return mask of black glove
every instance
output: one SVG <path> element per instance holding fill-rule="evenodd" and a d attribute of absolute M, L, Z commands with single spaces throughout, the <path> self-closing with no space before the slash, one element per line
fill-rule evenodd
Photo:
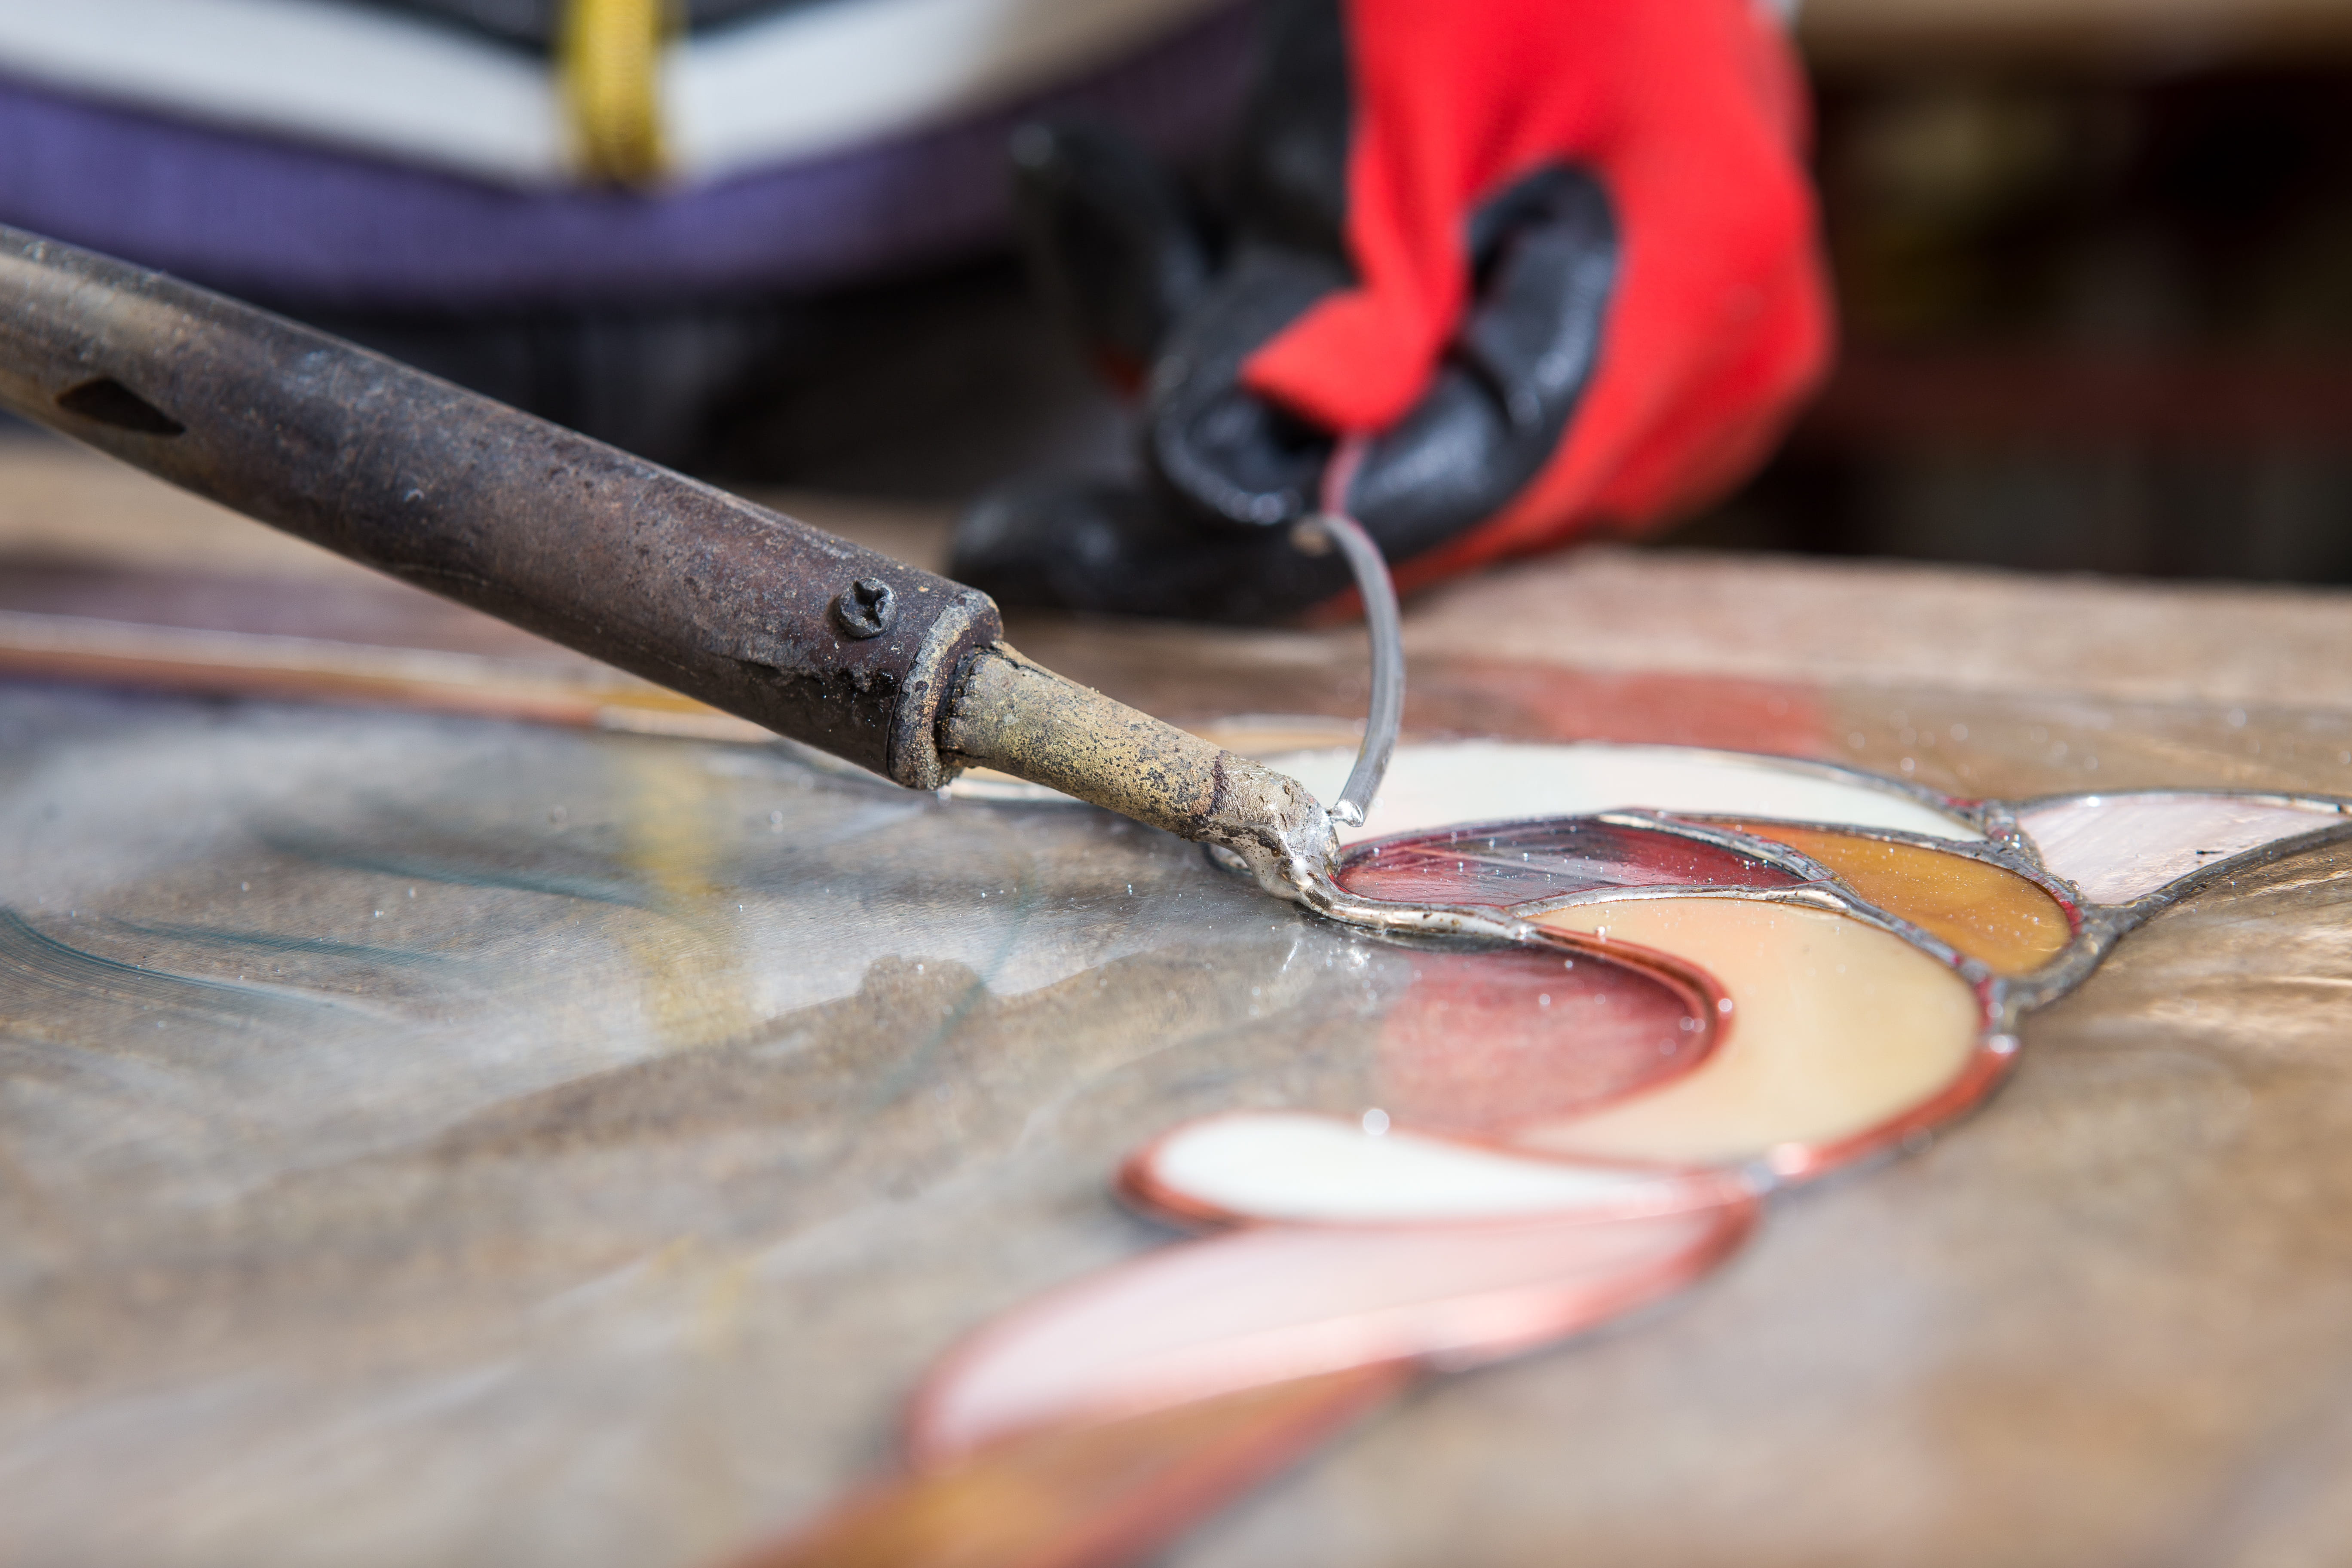
<path fill-rule="evenodd" d="M 1348 51 L 1337 0 L 1281 0 L 1268 13 L 1255 79 L 1215 200 L 1198 195 L 1117 134 L 1080 125 L 1026 125 L 1013 139 L 1018 210 L 1033 272 L 1047 299 L 1101 370 L 1142 393 L 1141 483 L 1124 485 L 1034 478 L 984 498 L 959 525 L 950 571 L 1004 604 L 1248 623 L 1286 619 L 1339 594 L 1350 582 L 1344 563 L 1294 521 L 1311 510 L 1336 437 L 1243 386 L 1244 363 L 1325 297 L 1356 284 L 1344 237 L 1351 109 Z M 1617 273 L 1617 237 L 1609 202 L 1589 174 L 1550 162 L 1490 195 L 1465 216 L 1472 297 L 1421 400 L 1372 443 L 1347 500 L 1393 563 L 1444 546 L 1493 516 L 1551 459 L 1593 371 L 1601 325 Z"/>

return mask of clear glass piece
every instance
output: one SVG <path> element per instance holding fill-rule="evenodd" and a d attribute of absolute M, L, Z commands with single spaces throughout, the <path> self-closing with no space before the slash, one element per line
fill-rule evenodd
<path fill-rule="evenodd" d="M 2018 821 L 2039 850 L 2045 868 L 2077 887 L 2088 900 L 2105 904 L 2130 903 L 2208 866 L 2282 840 L 2347 823 L 2343 812 L 2321 803 L 2303 804 L 2210 794 L 2137 793 L 2074 797 L 2041 804 L 2018 813 Z"/>

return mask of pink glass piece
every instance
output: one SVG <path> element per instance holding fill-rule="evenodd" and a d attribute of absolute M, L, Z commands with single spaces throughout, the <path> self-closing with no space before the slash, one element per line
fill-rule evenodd
<path fill-rule="evenodd" d="M 1755 857 L 1674 833 L 1571 818 L 1455 827 L 1355 846 L 1344 853 L 1335 877 L 1343 889 L 1361 898 L 1394 902 L 1500 908 L 1600 889 L 1661 887 L 1762 889 L 1800 885 L 1802 878 Z"/>
<path fill-rule="evenodd" d="M 1415 981 L 1382 1019 L 1376 1074 L 1380 1108 L 1398 1120 L 1430 1128 L 1481 1131 L 1568 1114 L 1655 1087 L 1696 1066 L 1711 1047 L 1720 990 L 1701 973 L 1661 964 L 1622 962 L 1583 949 L 1545 945 L 1475 951 L 1433 950 L 1411 953 Z"/>
<path fill-rule="evenodd" d="M 908 1450 L 918 1466 L 939 1465 L 1003 1437 L 1055 1425 L 1118 1419 L 1245 1389 L 1347 1369 L 1416 1360 L 1454 1367 L 1518 1352 L 1600 1323 L 1670 1293 L 1727 1257 L 1752 1223 L 1754 1199 L 1742 1194 L 1696 1210 L 1624 1219 L 1418 1226 L 1257 1227 L 1160 1249 L 1065 1288 L 991 1325 L 948 1355 L 920 1392 L 908 1419 Z"/>
<path fill-rule="evenodd" d="M 1119 1185 L 1131 1201 L 1179 1224 L 1269 1222 L 1322 1225 L 1414 1225 L 1576 1216 L 1597 1218 L 1694 1209 L 1723 1201 L 1738 1179 L 1722 1173 L 1568 1160 L 1531 1153 L 1501 1144 L 1441 1137 L 1396 1125 L 1290 1111 L 1241 1111 L 1197 1119 L 1161 1136 L 1127 1163 Z"/>
<path fill-rule="evenodd" d="M 2208 866 L 2279 841 L 2352 823 L 2340 809 L 2320 803 L 2303 804 L 2212 794 L 2136 793 L 2079 796 L 2042 804 L 2018 813 L 2018 821 L 2034 843 L 2047 869 L 2072 883 L 2093 903 L 2130 903 Z"/>

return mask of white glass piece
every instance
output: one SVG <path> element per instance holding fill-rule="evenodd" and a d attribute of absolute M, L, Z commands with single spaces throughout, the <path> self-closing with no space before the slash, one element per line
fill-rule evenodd
<path fill-rule="evenodd" d="M 1291 1112 L 1241 1112 L 1203 1119 L 1173 1131 L 1149 1152 L 1143 1172 L 1154 1191 L 1196 1211 L 1253 1219 L 1318 1224 L 1412 1223 L 1628 1210 L 1673 1203 L 1682 1185 L 1671 1173 L 1514 1155 L 1502 1150 L 1402 1131 L 1370 1131 L 1368 1127 L 1388 1125 Z"/>
<path fill-rule="evenodd" d="M 1894 785 L 1794 761 L 1684 747 L 1587 743 L 1550 744 L 1470 741 L 1401 745 L 1369 818 L 1361 826 L 1339 830 L 1343 843 L 1453 824 L 1582 815 L 1622 809 L 1828 824 L 1907 832 L 1955 840 L 1979 840 L 1981 833 Z M 1352 750 L 1331 749 L 1293 752 L 1265 758 L 1270 765 L 1298 779 L 1322 801 L 1335 800 L 1353 761 Z"/>
<path fill-rule="evenodd" d="M 2320 803 L 2294 803 L 2182 792 L 2079 796 L 2043 804 L 2019 813 L 2018 820 L 2037 847 L 2047 870 L 2073 883 L 2091 902 L 2117 904 L 2134 901 L 2203 868 L 2273 843 L 2347 823 L 2343 810 Z"/>

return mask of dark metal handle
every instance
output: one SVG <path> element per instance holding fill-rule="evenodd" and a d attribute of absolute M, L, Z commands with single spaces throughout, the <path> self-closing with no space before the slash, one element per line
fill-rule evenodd
<path fill-rule="evenodd" d="M 350 344 L 173 279 L 0 226 L 0 405 L 249 516 L 918 788 L 937 787 L 958 765 L 938 749 L 937 723 L 961 664 L 1003 635 L 995 605 L 977 591 L 911 567 Z"/>

